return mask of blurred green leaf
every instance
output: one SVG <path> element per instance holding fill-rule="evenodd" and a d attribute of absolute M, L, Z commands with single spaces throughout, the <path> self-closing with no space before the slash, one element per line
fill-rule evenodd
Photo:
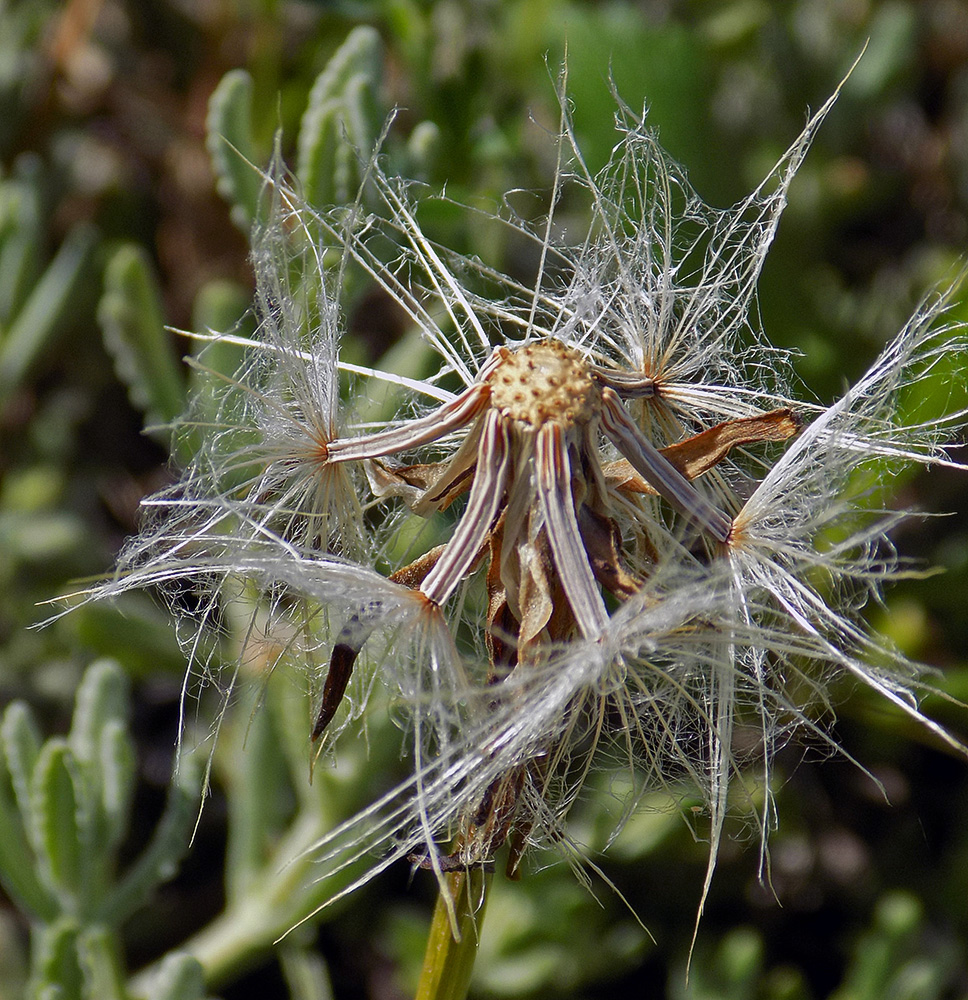
<path fill-rule="evenodd" d="M 108 723 L 125 723 L 128 700 L 128 687 L 126 679 L 117 662 L 101 659 L 88 667 L 76 694 L 75 707 L 69 739 L 71 747 L 78 760 L 90 765 L 98 762 L 102 732 Z"/>
<path fill-rule="evenodd" d="M 93 926 L 84 929 L 78 939 L 79 962 L 82 972 L 84 984 L 84 992 L 86 1000 L 128 1000 L 124 988 L 124 979 L 121 960 L 117 952 L 117 941 L 113 934 L 103 927 Z"/>
<path fill-rule="evenodd" d="M 10 773 L 17 802 L 23 814 L 27 815 L 31 807 L 31 779 L 41 752 L 42 741 L 39 729 L 32 713 L 26 704 L 18 701 L 9 705 L 4 713 L 0 730 L 7 768 Z"/>
<path fill-rule="evenodd" d="M 146 253 L 142 247 L 131 243 L 115 251 L 108 262 L 105 272 L 105 290 L 98 307 L 98 317 L 106 345 L 113 357 L 118 376 L 127 386 L 132 404 L 145 413 L 148 424 L 169 424 L 182 413 L 186 405 L 185 381 L 169 342 L 165 328 L 159 289 Z"/>
<path fill-rule="evenodd" d="M 382 49 L 378 33 L 368 26 L 354 28 L 317 78 L 310 92 L 309 101 L 300 126 L 296 172 L 308 203 L 319 206 L 345 203 L 353 200 L 362 176 L 361 156 L 364 164 L 372 149 L 383 118 L 376 109 L 376 93 L 380 80 L 382 65 Z"/>
<path fill-rule="evenodd" d="M 33 944 L 31 983 L 27 995 L 45 1000 L 90 1000 L 84 989 L 84 975 L 79 963 L 79 926 L 73 918 L 65 917 L 50 925 L 37 930 Z"/>
<path fill-rule="evenodd" d="M 24 306 L 30 291 L 43 269 L 41 252 L 46 234 L 44 230 L 44 207 L 41 189 L 39 159 L 35 156 L 24 156 L 19 159 L 12 177 L 0 181 L 0 330 L 4 330 Z"/>
<path fill-rule="evenodd" d="M 86 876 L 85 866 L 90 848 L 90 804 L 85 801 L 85 790 L 76 759 L 65 740 L 55 738 L 45 742 L 32 774 L 30 820 L 33 830 L 33 839 L 39 865 L 45 881 L 67 913 L 76 914 L 80 911 Z"/>
<path fill-rule="evenodd" d="M 205 995 L 203 971 L 201 964 L 191 955 L 180 952 L 172 952 L 165 957 L 145 993 L 146 1000 L 201 1000 Z"/>
<path fill-rule="evenodd" d="M 98 757 L 94 763 L 99 766 L 101 782 L 101 809 L 104 826 L 104 839 L 103 846 L 105 853 L 113 853 L 119 846 L 127 831 L 135 783 L 136 771 L 135 749 L 125 721 L 116 719 L 108 722 L 101 731 L 97 749 Z"/>
<path fill-rule="evenodd" d="M 252 131 L 253 80 L 250 74 L 241 68 L 227 72 L 210 97 L 207 120 L 207 147 L 216 172 L 218 191 L 232 207 L 232 219 L 239 228 L 247 233 L 257 216 L 262 179 L 256 165 L 262 161 L 255 148 Z"/>
<path fill-rule="evenodd" d="M 55 256 L 0 342 L 0 408 L 4 405 L 34 367 L 42 363 L 45 352 L 52 351 L 56 338 L 77 319 L 76 299 L 81 297 L 84 282 L 89 280 L 89 269 L 98 236 L 92 226 L 77 223 L 69 232 Z"/>
<path fill-rule="evenodd" d="M 864 933 L 853 949 L 853 958 L 842 983 L 830 1000 L 933 1000 L 941 995 L 948 982 L 949 973 L 954 955 L 939 941 L 932 946 L 929 953 L 921 951 L 924 926 L 924 915 L 919 901 L 908 893 L 894 892 L 885 895 L 877 904 L 871 928 Z"/>
<path fill-rule="evenodd" d="M 51 920 L 56 912 L 56 905 L 38 878 L 23 818 L 25 809 L 29 809 L 29 778 L 40 752 L 40 742 L 32 716 L 24 704 L 15 702 L 5 710 L 2 725 L 2 751 L 0 765 L 0 882 L 20 907 L 35 918 Z M 5 770 L 9 772 L 11 784 L 9 789 Z"/>

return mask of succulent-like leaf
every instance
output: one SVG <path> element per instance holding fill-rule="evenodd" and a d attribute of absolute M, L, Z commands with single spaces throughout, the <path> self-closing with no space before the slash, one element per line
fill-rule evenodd
<path fill-rule="evenodd" d="M 181 414 L 185 405 L 185 383 L 165 329 L 159 290 L 147 255 L 142 247 L 131 244 L 120 247 L 112 256 L 105 271 L 105 290 L 98 307 L 98 316 L 106 346 L 113 356 L 118 377 L 127 385 L 132 404 L 145 413 L 148 424 L 168 424 Z"/>
<path fill-rule="evenodd" d="M 409 164 L 409 170 L 418 179 L 427 177 L 431 173 L 439 155 L 441 146 L 441 134 L 439 126 L 435 123 L 430 121 L 422 121 L 412 131 L 408 139 L 406 148 Z"/>
<path fill-rule="evenodd" d="M 360 25 L 352 30 L 327 63 L 325 68 L 315 81 L 310 99 L 310 107 L 315 103 L 339 96 L 345 89 L 348 82 L 353 76 L 361 74 L 377 84 L 382 72 L 382 48 L 378 32 L 370 26 Z"/>
<path fill-rule="evenodd" d="M 166 955 L 145 994 L 146 1000 L 201 1000 L 205 994 L 203 971 L 201 964 L 191 955 L 181 952 L 174 952 Z"/>
<path fill-rule="evenodd" d="M 246 70 L 236 69 L 225 74 L 211 96 L 208 107 L 206 144 L 213 163 L 219 193 L 232 207 L 232 219 L 238 227 L 247 233 L 256 217 L 262 180 L 254 165 L 259 162 L 253 138 L 252 119 L 253 79 Z"/>
<path fill-rule="evenodd" d="M 4 720 L 4 738 L 0 744 L 0 883 L 21 909 L 42 920 L 52 920 L 56 912 L 56 905 L 38 878 L 31 848 L 27 838 L 24 819 L 17 796 L 6 779 L 2 765 L 6 761 L 9 771 L 9 758 L 5 761 L 7 745 L 14 742 L 7 733 L 7 721 L 11 714 L 23 714 L 25 706 L 9 707 Z"/>
<path fill-rule="evenodd" d="M 70 231 L 0 344 L 0 406 L 17 389 L 32 367 L 36 365 L 77 312 L 77 301 L 81 293 L 91 257 L 98 237 L 92 226 L 79 223 Z"/>
<path fill-rule="evenodd" d="M 376 93 L 381 77 L 381 44 L 377 31 L 362 25 L 352 31 L 317 78 L 311 90 L 308 105 L 301 122 L 296 171 L 308 202 L 317 205 L 344 202 L 352 199 L 360 179 L 359 157 L 370 154 L 382 117 L 376 109 Z"/>
<path fill-rule="evenodd" d="M 73 918 L 62 918 L 53 924 L 39 929 L 35 935 L 32 959 L 31 982 L 26 995 L 39 1000 L 89 1000 L 84 991 L 84 977 L 78 961 L 78 946 L 79 926 Z"/>
<path fill-rule="evenodd" d="M 875 908 L 871 925 L 854 945 L 852 958 L 840 986 L 830 1000 L 879 1000 L 884 997 L 924 1000 L 949 995 L 951 974 L 963 964 L 958 949 L 946 944 L 942 936 L 928 935 L 924 910 L 919 900 L 908 892 L 892 891 L 882 897 Z"/>
<path fill-rule="evenodd" d="M 105 854 L 114 849 L 121 843 L 127 829 L 136 776 L 136 758 L 134 745 L 126 725 L 118 720 L 110 720 L 101 731 L 96 765 L 100 770 L 100 788 L 101 794 L 100 809 L 103 828 Z"/>
<path fill-rule="evenodd" d="M 55 894 L 66 911 L 75 913 L 79 910 L 85 877 L 84 867 L 89 839 L 87 829 L 90 812 L 77 760 L 64 739 L 52 738 L 44 744 L 33 772 L 31 786 L 33 841 L 38 856 L 39 868 L 47 885 Z"/>
<path fill-rule="evenodd" d="M 118 943 L 114 934 L 102 925 L 84 927 L 78 937 L 78 959 L 83 974 L 85 1000 L 126 1000 L 122 964 L 118 951 Z"/>
<path fill-rule="evenodd" d="M 241 366 L 245 355 L 245 348 L 229 339 L 217 339 L 212 341 L 202 341 L 196 356 L 198 364 L 190 368 L 188 377 L 189 395 L 193 402 L 193 424 L 205 425 L 218 418 L 225 383 L 213 377 L 213 373 L 224 375 L 226 379 L 232 378 Z M 205 285 L 200 291 L 194 304 L 192 320 L 194 330 L 223 333 L 228 331 L 237 332 L 244 336 L 252 333 L 254 324 L 250 315 L 251 292 L 232 282 L 214 281 Z M 182 450 L 189 452 L 184 456 L 186 461 L 193 456 L 198 444 L 196 426 L 190 426 L 185 429 L 185 441 L 179 441 L 178 457 L 182 457 Z"/>
<path fill-rule="evenodd" d="M 22 814 L 27 818 L 31 807 L 31 777 L 41 751 L 42 737 L 30 708 L 23 701 L 15 701 L 8 706 L 0 723 L 0 738 L 16 801 Z"/>
<path fill-rule="evenodd" d="M 271 844 L 281 829 L 279 800 L 288 791 L 285 760 L 280 751 L 271 713 L 254 708 L 251 716 L 239 713 L 244 722 L 229 745 L 229 753 L 220 755 L 220 760 L 231 769 L 229 805 L 230 812 L 229 835 L 226 860 L 226 892 L 229 904 L 242 902 L 254 882 L 263 875 Z"/>
<path fill-rule="evenodd" d="M 331 1000 L 333 993 L 327 966 L 322 956 L 309 948 L 296 945 L 280 947 L 279 958 L 282 969 L 292 1000 Z"/>
<path fill-rule="evenodd" d="M 135 773 L 135 753 L 126 725 L 128 695 L 126 678 L 114 660 L 97 660 L 87 669 L 77 692 L 72 726 L 68 741 L 71 749 L 86 777 L 85 786 L 90 796 L 90 836 L 95 846 L 86 869 L 91 885 L 101 884 L 113 865 L 113 849 L 120 843 L 126 829 Z"/>
<path fill-rule="evenodd" d="M 237 282 L 225 280 L 211 280 L 201 287 L 193 303 L 192 318 L 193 329 L 198 331 L 235 332 L 249 312 L 251 304 L 251 290 Z"/>
<path fill-rule="evenodd" d="M 124 722 L 127 716 L 128 700 L 128 687 L 126 678 L 118 664 L 114 660 L 104 659 L 93 662 L 86 670 L 75 696 L 75 706 L 69 740 L 71 748 L 78 760 L 87 763 L 98 760 L 101 734 L 105 726 L 112 721 Z"/>

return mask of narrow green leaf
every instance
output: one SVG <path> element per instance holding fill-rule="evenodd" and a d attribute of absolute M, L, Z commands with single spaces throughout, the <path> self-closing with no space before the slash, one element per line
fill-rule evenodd
<path fill-rule="evenodd" d="M 115 935 L 106 928 L 100 925 L 84 927 L 78 937 L 78 959 L 84 980 L 84 992 L 87 1000 L 126 1000 L 123 969 L 119 953 L 120 945 Z"/>
<path fill-rule="evenodd" d="M 430 175 L 439 157 L 442 145 L 440 129 L 437 124 L 429 121 L 422 121 L 412 131 L 407 141 L 407 153 L 409 164 L 409 172 L 418 179 L 425 178 Z"/>
<path fill-rule="evenodd" d="M 211 280 L 201 287 L 193 303 L 192 316 L 193 329 L 200 331 L 209 331 L 218 333 L 231 332 L 246 332 L 238 329 L 250 312 L 252 290 L 237 282 L 225 280 Z M 250 333 L 252 324 L 248 322 L 247 326 Z"/>
<path fill-rule="evenodd" d="M 0 407 L 17 390 L 28 373 L 52 347 L 56 338 L 77 315 L 77 300 L 81 295 L 90 260 L 98 237 L 92 226 L 79 224 L 72 228 L 9 330 L 0 348 Z"/>
<path fill-rule="evenodd" d="M 362 74 L 355 74 L 347 83 L 343 97 L 340 120 L 337 124 L 338 129 L 336 155 L 333 171 L 334 195 L 337 203 L 347 202 L 356 196 L 362 173 L 360 158 L 369 156 L 373 149 L 376 136 L 377 115 L 374 97 L 374 82 Z"/>
<path fill-rule="evenodd" d="M 27 839 L 25 824 L 14 797 L 4 777 L 0 774 L 0 882 L 19 909 L 41 920 L 52 920 L 57 911 L 56 904 L 44 887 L 36 872 L 35 859 Z"/>
<path fill-rule="evenodd" d="M 32 804 L 31 793 L 31 778 L 41 751 L 42 741 L 40 732 L 30 708 L 23 701 L 14 701 L 6 709 L 0 722 L 0 738 L 7 767 L 10 774 L 14 793 L 20 811 L 29 827 L 29 818 Z"/>
<path fill-rule="evenodd" d="M 832 1000 L 879 1000 L 883 997 L 897 995 L 891 988 L 891 980 L 900 970 L 913 951 L 924 920 L 923 908 L 917 898 L 905 892 L 897 891 L 888 893 L 878 901 L 871 928 L 862 936 L 853 948 L 853 956 L 840 987 L 833 995 Z"/>
<path fill-rule="evenodd" d="M 346 130 L 354 148 L 354 164 L 359 153 L 367 157 L 372 151 L 377 135 L 377 129 L 382 126 L 382 116 L 377 117 L 376 92 L 379 83 L 380 67 L 378 59 L 374 67 L 367 67 L 351 76 L 347 81 L 343 96 L 345 111 Z"/>
<path fill-rule="evenodd" d="M 334 203 L 336 188 L 336 162 L 343 122 L 343 105 L 340 99 L 332 98 L 317 104 L 311 104 L 303 118 L 300 135 L 297 175 L 302 185 L 305 198 L 310 204 L 322 206 Z"/>
<path fill-rule="evenodd" d="M 39 162 L 35 156 L 19 158 L 17 171 L 19 175 L 0 183 L 0 330 L 6 327 L 22 308 L 42 269 L 41 249 L 43 245 L 43 207 L 39 179 Z"/>
<path fill-rule="evenodd" d="M 134 749 L 127 733 L 126 719 L 128 704 L 127 679 L 115 661 L 105 659 L 94 662 L 86 671 L 76 694 L 75 709 L 68 742 L 83 778 L 84 800 L 80 806 L 84 821 L 80 828 L 84 852 L 83 869 L 87 892 L 95 892 L 107 883 L 114 863 L 113 850 L 121 840 L 126 829 L 135 771 Z"/>
<path fill-rule="evenodd" d="M 83 974 L 78 961 L 78 939 L 79 929 L 76 921 L 70 918 L 62 918 L 52 925 L 36 929 L 33 939 L 31 981 L 26 995 L 41 998 L 56 998 L 60 1000 L 89 1000 L 83 993 Z"/>
<path fill-rule="evenodd" d="M 308 108 L 304 116 L 304 124 L 315 108 L 332 99 L 341 99 L 348 82 L 353 76 L 361 75 L 368 79 L 373 87 L 378 86 L 382 73 L 382 47 L 378 32 L 371 27 L 363 25 L 354 28 L 329 60 L 323 71 L 318 75 L 310 92 Z"/>
<path fill-rule="evenodd" d="M 174 452 L 176 458 L 186 465 L 197 451 L 200 442 L 198 426 L 205 426 L 219 420 L 225 397 L 225 387 L 239 369 L 245 356 L 245 347 L 220 338 L 210 341 L 198 341 L 194 354 L 197 363 L 189 367 L 188 394 L 192 401 L 192 422 L 182 424 Z M 195 300 L 192 317 L 193 329 L 216 334 L 229 332 L 243 336 L 254 334 L 254 321 L 250 311 L 251 291 L 234 282 L 212 280 L 202 288 Z"/>
<path fill-rule="evenodd" d="M 119 846 L 127 830 L 136 776 L 136 758 L 135 749 L 126 724 L 117 720 L 111 720 L 102 729 L 99 744 L 98 765 L 100 769 L 101 804 L 104 838 L 104 855 L 108 855 Z"/>
<path fill-rule="evenodd" d="M 370 155 L 379 124 L 376 97 L 382 71 L 381 39 L 375 30 L 365 25 L 354 29 L 332 57 L 314 82 L 300 126 L 296 171 L 308 202 L 318 205 L 343 202 L 353 198 L 361 175 L 358 157 Z"/>
<path fill-rule="evenodd" d="M 232 220 L 247 234 L 256 217 L 262 183 L 261 175 L 253 165 L 259 161 L 253 138 L 252 121 L 253 79 L 246 70 L 235 69 L 224 75 L 210 98 L 207 119 L 207 147 L 213 163 L 219 194 L 232 205 Z"/>
<path fill-rule="evenodd" d="M 413 326 L 395 343 L 380 356 L 379 364 L 386 370 L 412 378 L 420 378 L 429 371 L 433 360 L 433 349 L 417 327 Z M 398 386 L 380 387 L 379 395 L 355 400 L 360 421 L 391 419 L 398 412 L 404 393 Z"/>
<path fill-rule="evenodd" d="M 85 762 L 95 761 L 99 757 L 101 733 L 106 724 L 111 721 L 126 722 L 128 707 L 128 687 L 126 677 L 117 662 L 107 658 L 93 662 L 86 670 L 75 696 L 75 706 L 69 740 L 71 748 L 78 760 Z"/>
<path fill-rule="evenodd" d="M 47 741 L 42 749 L 34 771 L 31 786 L 33 837 L 41 871 L 48 886 L 57 896 L 63 908 L 75 914 L 79 909 L 83 880 L 83 836 L 79 818 L 84 810 L 82 803 L 83 793 L 80 787 L 82 782 L 77 763 L 66 741 L 56 738 Z"/>
<path fill-rule="evenodd" d="M 123 656 L 128 676 L 145 677 L 161 674 L 180 677 L 184 668 L 184 658 L 173 631 L 170 618 L 144 592 L 130 592 L 114 603 L 100 602 L 79 606 L 61 623 L 81 647 L 107 654 Z"/>
<path fill-rule="evenodd" d="M 158 286 L 146 253 L 142 247 L 131 244 L 120 247 L 112 256 L 105 271 L 105 290 L 98 307 L 98 317 L 106 347 L 113 356 L 117 374 L 126 385 L 133 405 L 144 412 L 148 424 L 171 424 L 185 409 L 185 382 L 166 330 Z"/>
<path fill-rule="evenodd" d="M 38 875 L 33 834 L 40 828 L 34 813 L 32 793 L 32 776 L 41 752 L 41 736 L 32 712 L 24 702 L 16 701 L 8 706 L 0 723 L 0 743 L 3 759 L 10 777 L 12 795 L 8 793 L 5 781 L 0 777 L 0 876 L 9 892 L 19 900 L 24 908 L 42 919 L 52 920 L 58 906 Z"/>
<path fill-rule="evenodd" d="M 29 956 L 17 922 L 13 914 L 8 911 L 0 914 L 0 985 L 0 995 L 5 1000 L 19 1000 L 26 997 Z"/>
<path fill-rule="evenodd" d="M 193 956 L 179 951 L 166 955 L 145 994 L 145 1000 L 201 1000 L 205 994 L 203 967 Z"/>

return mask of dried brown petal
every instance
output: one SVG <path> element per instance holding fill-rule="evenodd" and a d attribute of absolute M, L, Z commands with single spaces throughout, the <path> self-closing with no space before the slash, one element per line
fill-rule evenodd
<path fill-rule="evenodd" d="M 626 600 L 638 591 L 640 584 L 624 567 L 620 556 L 621 536 L 616 520 L 597 513 L 583 506 L 579 512 L 579 526 L 586 553 L 596 579 L 603 588 L 620 600 Z"/>
<path fill-rule="evenodd" d="M 691 480 L 703 475 L 724 459 L 732 448 L 748 444 L 767 441 L 784 441 L 796 434 L 800 425 L 792 409 L 780 408 L 761 415 L 724 422 L 670 446 L 660 449 L 660 453 L 685 477 Z M 656 489 L 637 473 L 628 460 L 624 459 L 607 464 L 604 471 L 609 486 L 629 493 L 656 494 Z"/>

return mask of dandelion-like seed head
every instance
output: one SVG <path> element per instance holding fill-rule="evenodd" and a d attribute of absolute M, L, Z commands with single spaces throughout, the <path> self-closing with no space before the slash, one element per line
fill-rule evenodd
<path fill-rule="evenodd" d="M 844 495 L 852 472 L 865 461 L 947 462 L 938 438 L 964 427 L 963 411 L 929 426 L 903 427 L 895 417 L 897 392 L 919 372 L 966 348 L 960 327 L 944 323 L 945 299 L 925 306 L 844 398 L 825 408 L 795 399 L 787 356 L 749 323 L 756 281 L 797 168 L 832 101 L 826 103 L 754 193 L 730 210 L 708 209 L 641 119 L 620 107 L 621 141 L 601 174 L 589 173 L 563 110 L 558 165 L 548 218 L 534 224 L 508 212 L 485 220 L 534 250 L 539 272 L 527 283 L 435 243 L 418 224 L 419 190 L 367 160 L 368 203 L 318 213 L 303 203 L 275 168 L 265 183 L 273 211 L 255 239 L 262 326 L 231 386 L 242 406 L 226 407 L 177 490 L 153 501 L 159 520 L 128 554 L 128 575 L 106 590 L 204 578 L 210 619 L 221 618 L 230 580 L 248 580 L 269 610 L 267 630 L 284 615 L 326 675 L 306 728 L 318 747 L 364 709 L 345 700 L 355 670 L 377 670 L 408 719 L 415 772 L 405 783 L 324 837 L 316 847 L 329 872 L 341 871 L 366 852 L 381 858 L 341 894 L 406 856 L 437 873 L 490 862 L 505 847 L 512 876 L 530 847 L 552 847 L 576 858 L 566 822 L 591 770 L 622 761 L 630 776 L 625 818 L 654 787 L 698 786 L 706 803 L 710 856 L 703 896 L 712 877 L 729 798 L 746 763 L 736 732 L 754 733 L 763 796 L 752 794 L 764 843 L 772 823 L 770 755 L 790 730 L 804 727 L 828 740 L 801 692 L 823 704 L 826 674 L 848 672 L 963 749 L 919 712 L 916 696 L 924 673 L 869 633 L 843 594 L 874 591 L 891 576 L 886 533 L 893 520 Z M 376 286 L 398 306 L 438 367 L 420 380 L 340 360 L 341 292 L 350 274 Z M 390 388 L 403 400 L 399 416 L 357 421 L 339 402 L 340 375 L 347 372 Z M 553 214 L 565 186 L 585 197 L 591 217 L 588 234 L 568 244 L 558 237 Z M 427 545 L 399 542 L 422 519 L 447 526 Z M 390 637 L 378 658 L 363 655 L 376 636 Z M 293 253 L 307 280 L 293 284 Z"/>

